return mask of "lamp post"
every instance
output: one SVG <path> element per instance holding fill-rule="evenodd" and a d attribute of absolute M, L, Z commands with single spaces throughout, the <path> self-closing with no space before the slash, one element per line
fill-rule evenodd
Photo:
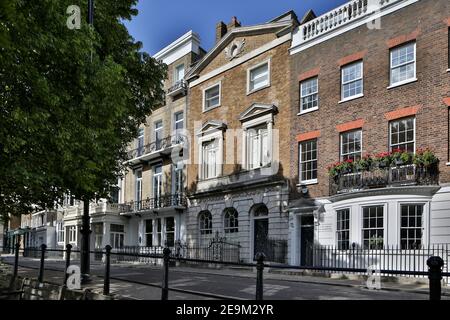
<path fill-rule="evenodd" d="M 90 276 L 90 236 L 91 232 L 90 227 L 89 204 L 89 199 L 83 199 L 83 208 L 82 225 L 81 236 L 82 234 L 81 249 L 80 263 L 81 281 L 82 283 L 86 283 L 91 281 Z M 94 11 L 94 0 L 88 0 L 88 23 L 91 29 L 93 27 Z M 86 118 L 87 124 L 89 120 L 89 116 L 86 110 Z M 92 50 L 91 48 L 90 62 L 92 63 Z"/>

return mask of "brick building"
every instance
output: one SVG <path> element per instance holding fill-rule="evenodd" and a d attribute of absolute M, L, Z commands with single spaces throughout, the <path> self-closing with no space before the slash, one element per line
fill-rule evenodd
<path fill-rule="evenodd" d="M 293 264 L 311 264 L 313 245 L 330 245 L 342 250 L 351 248 L 378 249 L 387 246 L 394 246 L 404 250 L 418 249 L 424 246 L 450 243 L 449 100 L 450 93 L 449 52 L 449 28 L 450 2 L 443 0 L 417 0 L 373 1 L 351 1 L 318 17 L 310 11 L 294 34 L 291 49 L 291 72 L 292 118 L 290 175 L 299 188 L 291 193 L 290 210 L 290 244 L 289 261 Z M 439 161 L 437 167 L 419 165 L 423 148 L 430 148 Z M 400 150 L 416 154 L 415 161 L 406 155 L 400 161 L 394 157 L 401 154 Z M 337 165 L 330 175 L 327 168 L 338 161 L 345 161 L 344 165 Z M 391 156 L 389 165 L 384 162 L 389 156 L 377 154 L 384 152 L 398 152 Z"/>
<path fill-rule="evenodd" d="M 187 174 L 190 203 L 186 223 L 188 243 L 206 245 L 216 235 L 223 237 L 230 243 L 240 243 L 240 260 L 252 261 L 255 252 L 265 251 L 270 261 L 285 262 L 285 252 L 287 248 L 288 224 L 287 206 L 289 190 L 287 180 L 290 160 L 289 145 L 284 142 L 289 140 L 290 128 L 289 120 L 290 112 L 289 76 L 290 72 L 289 51 L 292 30 L 298 23 L 294 12 L 289 12 L 266 23 L 252 26 L 243 26 L 234 16 L 228 26 L 221 22 L 217 24 L 215 45 L 187 75 L 189 83 L 188 131 L 190 135 L 190 156 Z"/>

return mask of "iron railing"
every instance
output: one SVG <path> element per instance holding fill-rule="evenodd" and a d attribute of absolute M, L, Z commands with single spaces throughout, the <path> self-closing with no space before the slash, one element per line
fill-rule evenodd
<path fill-rule="evenodd" d="M 338 194 L 377 188 L 414 185 L 438 185 L 439 181 L 439 175 L 437 166 L 423 167 L 412 165 L 399 165 L 401 166 L 385 167 L 375 167 L 362 171 L 354 171 L 343 173 L 333 177 L 330 177 L 330 195 L 334 195 Z"/>
<path fill-rule="evenodd" d="M 444 272 L 448 272 L 449 268 L 450 248 L 448 244 L 435 244 L 437 245 L 421 246 L 415 249 L 405 249 L 400 246 L 383 246 L 379 249 L 366 249 L 352 245 L 346 250 L 340 250 L 336 247 L 332 246 L 314 246 L 308 250 L 310 256 L 302 267 L 339 268 L 364 269 L 372 268 L 374 270 L 385 270 L 384 276 L 393 276 L 388 270 L 418 272 L 425 272 L 428 270 L 427 259 L 432 256 L 440 256 L 444 261 Z"/>
<path fill-rule="evenodd" d="M 179 80 L 172 86 L 167 90 L 167 94 L 168 96 L 172 96 L 186 93 L 187 89 L 187 85 L 185 80 Z"/>
<path fill-rule="evenodd" d="M 187 205 L 187 199 L 185 194 L 179 193 L 181 194 L 173 194 L 165 195 L 153 198 L 148 198 L 143 200 L 137 201 L 132 201 L 121 205 L 120 207 L 121 213 L 125 213 L 145 211 L 149 210 L 165 208 L 176 207 L 185 208 Z"/>
<path fill-rule="evenodd" d="M 164 151 L 176 145 L 183 144 L 187 141 L 186 135 L 178 134 L 174 134 L 176 135 L 166 137 L 152 142 L 148 144 L 129 151 L 128 154 L 128 159 L 131 160 L 145 155 Z"/>

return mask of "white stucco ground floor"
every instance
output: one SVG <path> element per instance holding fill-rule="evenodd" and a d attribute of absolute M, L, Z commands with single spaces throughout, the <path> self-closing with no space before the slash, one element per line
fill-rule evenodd
<path fill-rule="evenodd" d="M 368 190 L 343 194 L 321 199 L 299 199 L 290 203 L 289 216 L 289 263 L 295 265 L 327 264 L 339 267 L 352 267 L 356 264 L 364 269 L 373 264 L 381 268 L 385 267 L 406 269 L 411 268 L 422 269 L 426 268 L 426 258 L 430 255 L 441 255 L 445 262 L 449 260 L 450 238 L 450 186 L 407 186 Z"/>

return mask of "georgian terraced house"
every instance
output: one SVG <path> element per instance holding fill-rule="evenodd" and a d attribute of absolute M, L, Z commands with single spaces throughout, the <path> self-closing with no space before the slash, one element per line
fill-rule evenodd
<path fill-rule="evenodd" d="M 227 26 L 221 21 L 216 28 L 216 45 L 188 72 L 189 95 L 188 131 L 191 137 L 190 150 L 190 165 L 187 172 L 190 201 L 186 220 L 187 242 L 205 246 L 217 233 L 227 241 L 240 244 L 240 259 L 251 262 L 255 253 L 263 250 L 271 261 L 285 262 L 287 247 L 288 214 L 287 210 L 289 191 L 286 175 L 289 170 L 290 156 L 287 143 L 290 133 L 289 54 L 292 32 L 299 22 L 293 12 L 288 12 L 266 23 L 252 26 L 242 26 L 235 16 Z"/>
<path fill-rule="evenodd" d="M 144 248 L 166 246 L 174 247 L 177 241 L 192 247 L 208 247 L 211 242 L 220 239 L 238 251 L 238 260 L 252 262 L 256 252 L 264 252 L 269 262 L 308 265 L 318 262 L 314 258 L 316 247 L 331 246 L 336 253 L 354 249 L 379 251 L 388 245 L 404 252 L 437 245 L 450 246 L 450 2 L 446 0 L 352 0 L 319 16 L 309 10 L 300 19 L 291 11 L 259 25 L 243 26 L 234 16 L 229 24 L 217 23 L 215 45 L 207 53 L 202 49 L 198 35 L 190 31 L 156 54 L 155 58 L 168 64 L 165 105 L 156 108 L 139 129 L 139 134 L 129 149 L 128 171 L 120 181 L 115 203 L 100 202 L 91 204 L 92 248 L 131 246 Z M 46 241 L 61 247 L 67 243 L 79 245 L 82 205 L 68 198 L 67 204 L 47 219 L 40 212 L 32 217 L 46 221 L 33 232 L 57 233 Z"/>
<path fill-rule="evenodd" d="M 289 262 L 293 264 L 307 264 L 312 260 L 312 244 L 333 246 L 339 250 L 357 248 L 377 250 L 387 246 L 407 251 L 437 245 L 450 243 L 449 103 L 450 99 L 449 46 L 450 2 L 446 0 L 360 1 L 354 0 L 317 18 L 312 11 L 294 34 L 290 50 L 291 58 L 292 129 L 290 143 L 293 156 L 290 170 L 291 176 L 298 176 L 299 195 L 291 197 L 289 222 L 290 238 Z M 412 162 L 407 155 L 396 160 L 402 151 L 416 153 L 416 159 Z M 419 150 L 430 148 L 439 161 L 437 166 L 431 154 Z M 394 152 L 393 159 L 387 164 L 388 152 Z"/>

